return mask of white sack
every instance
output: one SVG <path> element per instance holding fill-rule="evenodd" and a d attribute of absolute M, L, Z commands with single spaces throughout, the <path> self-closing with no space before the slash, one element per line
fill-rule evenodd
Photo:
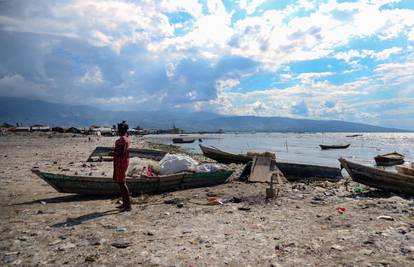
<path fill-rule="evenodd" d="M 202 173 L 213 172 L 218 172 L 227 169 L 225 165 L 221 164 L 213 163 L 204 163 L 206 164 L 201 164 L 196 167 L 196 172 Z"/>
<path fill-rule="evenodd" d="M 195 171 L 196 168 L 198 164 L 198 162 L 188 156 L 176 154 L 166 154 L 161 160 L 159 163 L 160 165 L 160 174 L 162 175 L 171 174 L 188 171 Z"/>

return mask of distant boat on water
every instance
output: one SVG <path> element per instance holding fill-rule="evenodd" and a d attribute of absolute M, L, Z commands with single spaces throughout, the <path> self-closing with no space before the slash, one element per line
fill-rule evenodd
<path fill-rule="evenodd" d="M 359 137 L 364 135 L 362 134 L 354 134 L 352 135 L 346 135 L 346 137 L 351 137 L 351 138 L 355 137 Z"/>
<path fill-rule="evenodd" d="M 335 149 L 345 149 L 349 147 L 351 145 L 349 144 L 345 144 L 341 145 L 319 145 L 322 150 Z"/>
<path fill-rule="evenodd" d="M 194 139 L 185 140 L 182 138 L 174 138 L 173 137 L 172 142 L 177 144 L 182 143 L 192 143 L 196 140 Z"/>
<path fill-rule="evenodd" d="M 396 152 L 392 152 L 394 153 L 389 153 L 381 155 L 378 155 L 374 158 L 377 166 L 390 166 L 402 164 L 404 163 L 404 155 L 403 155 Z"/>

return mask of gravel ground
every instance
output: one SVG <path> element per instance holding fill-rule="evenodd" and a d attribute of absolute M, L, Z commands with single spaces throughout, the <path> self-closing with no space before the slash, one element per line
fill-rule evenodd
<path fill-rule="evenodd" d="M 116 138 L 103 137 L 89 142 L 87 137 L 58 134 L 50 138 L 45 134 L 12 134 L 0 137 L 0 197 L 1 201 L 0 224 L 0 264 L 6 265 L 43 266 L 77 266 L 82 265 L 115 266 L 334 266 L 413 266 L 414 254 L 414 203 L 412 198 L 392 194 L 373 189 L 360 193 L 353 192 L 357 184 L 351 183 L 346 191 L 345 182 L 333 183 L 321 181 L 307 181 L 285 184 L 276 200 L 265 201 L 265 185 L 233 181 L 216 187 L 192 189 L 134 198 L 133 212 L 119 213 L 115 210 L 117 198 L 105 197 L 97 198 L 58 193 L 50 186 L 29 171 L 34 166 L 49 167 L 57 170 L 89 168 L 95 173 L 110 172 L 99 165 L 81 167 L 96 145 L 112 146 Z M 224 205 L 211 205 L 206 198 L 215 196 L 223 198 Z M 133 147 L 152 146 L 133 137 Z M 237 170 L 235 178 L 243 166 L 230 166 Z M 194 156 L 202 162 L 203 156 Z"/>

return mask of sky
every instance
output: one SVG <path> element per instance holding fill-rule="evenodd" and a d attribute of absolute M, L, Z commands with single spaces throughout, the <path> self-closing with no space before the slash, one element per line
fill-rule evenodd
<path fill-rule="evenodd" d="M 70 0 L 50 1 L 0 0 L 0 96 L 40 99 L 51 102 L 88 105 L 117 110 L 143 110 L 184 112 L 195 111 L 211 112 L 228 115 L 278 116 L 296 118 L 342 120 L 414 130 L 414 0 L 270 0 L 206 1 L 188 0 L 172 1 Z"/>

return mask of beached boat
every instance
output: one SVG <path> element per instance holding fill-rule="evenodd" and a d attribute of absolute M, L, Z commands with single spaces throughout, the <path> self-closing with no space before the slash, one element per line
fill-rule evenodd
<path fill-rule="evenodd" d="M 233 171 L 219 171 L 221 172 L 201 173 L 182 173 L 152 177 L 137 177 L 127 178 L 127 185 L 132 195 L 138 195 L 144 193 L 157 193 L 189 188 L 215 186 L 226 182 Z M 33 168 L 32 172 L 36 174 L 59 192 L 64 193 L 86 194 L 93 195 L 115 195 L 119 194 L 119 188 L 118 184 L 108 177 L 98 177 L 76 176 L 57 174 L 39 171 Z"/>
<path fill-rule="evenodd" d="M 129 154 L 130 158 L 133 157 L 137 157 L 156 160 L 157 161 L 161 160 L 167 153 L 168 152 L 158 150 L 148 149 L 134 148 L 130 148 L 129 150 Z M 99 146 L 95 148 L 95 149 L 90 155 L 87 160 L 88 161 L 98 160 L 101 159 L 106 160 L 104 159 L 112 160 L 110 153 L 114 151 L 114 147 L 105 147 Z"/>
<path fill-rule="evenodd" d="M 245 164 L 248 162 L 253 160 L 253 157 L 242 154 L 235 154 L 226 152 L 213 147 L 210 147 L 204 146 L 200 144 L 199 146 L 205 156 L 211 159 L 215 160 L 220 163 L 229 164 L 233 163 L 240 164 Z"/>
<path fill-rule="evenodd" d="M 335 149 L 345 149 L 349 147 L 351 145 L 349 144 L 346 144 L 342 145 L 319 145 L 322 150 Z"/>
<path fill-rule="evenodd" d="M 390 166 L 402 164 L 404 163 L 404 155 L 400 154 L 396 152 L 392 152 L 394 153 L 382 154 L 384 155 L 378 155 L 374 158 L 377 165 L 380 166 Z"/>
<path fill-rule="evenodd" d="M 173 137 L 172 142 L 177 144 L 184 143 L 192 143 L 196 140 L 195 139 L 185 140 L 182 138 L 174 138 Z"/>
<path fill-rule="evenodd" d="M 354 181 L 376 188 L 382 189 L 382 190 L 395 192 L 400 193 L 414 195 L 414 177 L 409 175 L 399 173 L 380 169 L 373 167 L 371 167 L 349 161 L 341 157 L 339 160 L 343 168 L 345 168 L 348 173 Z"/>
<path fill-rule="evenodd" d="M 339 180 L 343 178 L 341 172 L 339 168 L 324 166 L 314 165 L 299 163 L 295 163 L 283 162 L 277 161 L 276 164 L 279 169 L 284 175 L 287 179 L 292 180 L 297 180 L 309 178 L 320 178 L 334 180 Z M 214 160 L 221 163 L 227 164 L 234 163 L 241 164 L 245 164 L 253 160 L 253 155 L 235 154 L 230 153 L 220 150 L 216 148 L 199 145 L 204 155 L 205 156 Z"/>
<path fill-rule="evenodd" d="M 399 165 L 395 166 L 396 169 L 398 173 L 404 174 L 412 176 L 414 176 L 414 163 L 412 163 L 411 166 L 405 165 Z"/>

